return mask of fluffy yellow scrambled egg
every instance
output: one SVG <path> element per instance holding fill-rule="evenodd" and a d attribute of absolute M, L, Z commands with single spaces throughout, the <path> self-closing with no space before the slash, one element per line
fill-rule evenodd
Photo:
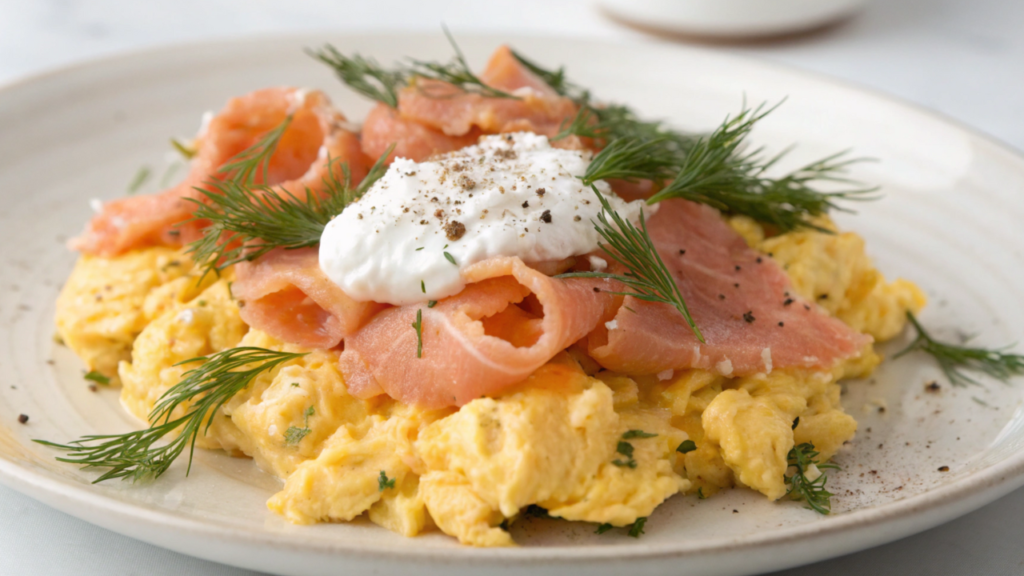
<path fill-rule="evenodd" d="M 678 371 L 669 379 L 606 372 L 573 347 L 501 397 L 476 399 L 459 409 L 423 410 L 382 397 L 364 401 L 348 394 L 333 351 L 301 350 L 244 325 L 230 293 L 230 276 L 198 282 L 186 257 L 157 247 L 113 259 L 82 258 L 60 297 L 57 322 L 61 336 L 92 368 L 120 377 L 124 407 L 144 420 L 158 398 L 190 368 L 177 362 L 242 345 L 307 354 L 263 373 L 219 411 L 200 445 L 249 456 L 263 469 L 285 480 L 283 488 L 268 501 L 269 508 L 296 523 L 347 521 L 364 514 L 377 524 L 409 537 L 436 528 L 474 546 L 513 546 L 504 524 L 517 519 L 529 505 L 538 505 L 558 518 L 625 526 L 649 514 L 674 494 L 699 492 L 706 497 L 731 486 L 745 486 L 775 500 L 786 494 L 787 454 L 797 444 L 811 442 L 826 460 L 855 434 L 857 424 L 841 407 L 839 379 L 869 375 L 881 359 L 872 349 L 831 371 L 785 371 L 734 379 L 699 370 Z M 907 281 L 886 282 L 865 254 L 863 240 L 855 234 L 802 231 L 771 237 L 749 218 L 731 218 L 730 223 L 757 249 L 775 258 L 788 272 L 796 290 L 855 328 L 884 341 L 903 329 L 906 310 L 918 311 L 926 300 L 918 288 Z M 678 450 L 688 440 L 695 449 Z"/>

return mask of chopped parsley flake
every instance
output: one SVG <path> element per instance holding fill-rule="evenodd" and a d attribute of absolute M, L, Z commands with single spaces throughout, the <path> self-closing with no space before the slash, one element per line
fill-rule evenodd
<path fill-rule="evenodd" d="M 693 451 L 697 449 L 695 442 L 692 440 L 685 440 L 677 447 L 676 451 L 681 453 L 686 454 Z"/>
<path fill-rule="evenodd" d="M 633 524 L 630 528 L 628 535 L 634 538 L 639 538 L 644 532 L 644 527 L 648 517 L 639 517 Z"/>
<path fill-rule="evenodd" d="M 315 408 L 311 405 L 303 412 L 304 420 L 304 427 L 300 428 L 292 425 L 286 431 L 284 436 L 287 446 L 297 446 L 311 431 L 308 425 L 308 421 L 311 416 L 315 415 Z M 298 383 L 292 383 L 292 386 L 298 386 Z"/>
<path fill-rule="evenodd" d="M 312 431 L 308 428 L 300 428 L 295 426 L 291 426 L 286 431 L 284 436 L 287 446 L 296 446 Z"/>
<path fill-rule="evenodd" d="M 630 439 L 634 439 L 641 438 L 639 439 L 656 437 L 658 434 L 651 433 L 647 433 L 641 430 L 633 429 L 626 432 L 622 435 L 622 439 L 626 440 Z"/>
<path fill-rule="evenodd" d="M 106 385 L 110 385 L 110 378 L 95 370 L 91 370 L 84 375 L 84 379 L 95 382 L 99 384 Z"/>
<path fill-rule="evenodd" d="M 395 489 L 396 479 L 394 478 L 389 479 L 385 471 L 381 469 L 378 478 L 378 483 L 379 491 L 383 492 L 386 489 Z"/>

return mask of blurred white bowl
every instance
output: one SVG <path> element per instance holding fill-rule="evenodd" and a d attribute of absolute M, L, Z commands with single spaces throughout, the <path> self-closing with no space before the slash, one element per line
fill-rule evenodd
<path fill-rule="evenodd" d="M 773 36 L 810 30 L 842 19 L 862 7 L 869 0 L 599 0 L 599 4 L 611 15 L 628 23 L 669 32 L 717 38 L 744 38 Z"/>

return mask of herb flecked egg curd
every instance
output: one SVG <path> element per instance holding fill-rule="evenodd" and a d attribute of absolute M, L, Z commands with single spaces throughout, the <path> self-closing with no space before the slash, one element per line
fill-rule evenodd
<path fill-rule="evenodd" d="M 143 433 L 54 445 L 68 461 L 105 470 L 100 479 L 148 480 L 164 473 L 190 443 L 244 457 L 284 482 L 267 507 L 296 524 L 348 521 L 360 516 L 407 537 L 437 529 L 473 546 L 512 546 L 509 526 L 531 512 L 594 524 L 595 531 L 639 537 L 659 504 L 680 493 L 708 499 L 724 489 L 741 488 L 828 514 L 827 474 L 842 474 L 831 461 L 855 435 L 858 424 L 841 406 L 839 380 L 870 375 L 881 360 L 873 346 L 896 336 L 926 303 L 922 291 L 908 280 L 887 281 L 872 264 L 859 235 L 836 229 L 826 211 L 858 190 L 823 192 L 812 187 L 842 170 L 847 163 L 827 161 L 774 180 L 762 175 L 764 161 L 737 152 L 762 111 L 747 109 L 700 138 L 640 119 L 624 105 L 594 105 L 584 91 L 502 47 L 478 77 L 458 58 L 449 64 L 417 63 L 387 71 L 363 56 L 344 56 L 329 47 L 318 54 L 348 85 L 379 102 L 357 133 L 320 91 L 273 87 L 234 99 L 200 132 L 186 181 L 162 193 L 107 202 L 72 246 L 83 253 L 56 303 L 58 336 L 84 360 L 91 379 L 120 388 L 122 406 L 149 426 Z"/>

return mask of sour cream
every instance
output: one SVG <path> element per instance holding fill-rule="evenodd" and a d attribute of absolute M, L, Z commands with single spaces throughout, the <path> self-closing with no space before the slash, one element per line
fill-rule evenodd
<path fill-rule="evenodd" d="M 361 199 L 327 224 L 320 243 L 320 265 L 325 274 L 352 298 L 401 305 L 436 300 L 459 293 L 466 285 L 460 271 L 475 263 L 498 256 L 516 256 L 528 263 L 555 261 L 595 251 L 600 239 L 593 224 L 602 208 L 593 191 L 578 179 L 590 163 L 590 153 L 552 148 L 546 138 L 529 132 L 482 137 L 479 144 L 421 163 L 398 157 L 385 174 Z M 639 218 L 642 200 L 628 203 L 611 193 L 607 183 L 597 182 L 598 188 L 618 214 L 635 223 Z"/>

